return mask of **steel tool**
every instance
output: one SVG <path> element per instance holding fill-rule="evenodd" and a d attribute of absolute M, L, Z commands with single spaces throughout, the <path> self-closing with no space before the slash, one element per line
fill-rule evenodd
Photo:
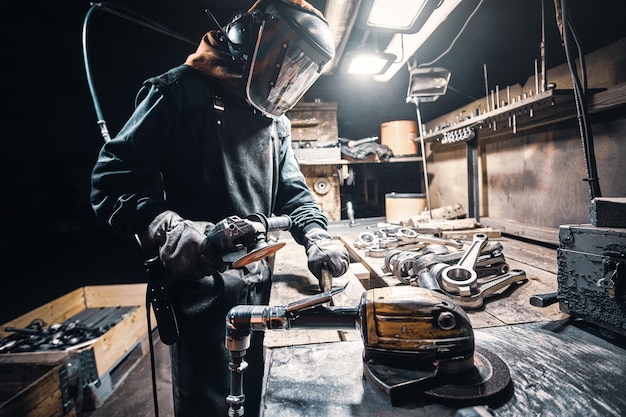
<path fill-rule="evenodd" d="M 231 263 L 234 269 L 262 259 L 273 254 L 286 245 L 284 242 L 272 243 L 268 242 L 268 232 L 289 230 L 291 226 L 291 220 L 288 215 L 267 217 L 260 213 L 256 213 L 243 218 L 236 216 L 230 216 L 216 224 L 214 228 L 208 231 L 201 251 L 208 254 L 216 250 L 225 263 Z"/>
<path fill-rule="evenodd" d="M 471 295 L 472 288 L 476 286 L 477 280 L 477 275 L 474 269 L 474 266 L 479 256 L 481 251 L 487 242 L 487 235 L 480 233 L 473 236 L 473 242 L 456 265 L 450 266 L 443 270 L 442 275 L 442 286 L 445 291 L 452 293 L 456 293 L 467 296 Z"/>
<path fill-rule="evenodd" d="M 284 330 L 298 328 L 359 329 L 364 346 L 364 376 L 388 398 L 392 405 L 398 405 L 418 395 L 437 401 L 446 401 L 487 404 L 496 399 L 500 401 L 510 383 L 510 374 L 507 366 L 498 356 L 484 348 L 475 346 L 473 330 L 465 311 L 448 296 L 425 288 L 415 287 L 388 287 L 371 289 L 364 292 L 358 305 L 345 307 L 327 307 L 332 298 L 346 288 L 347 285 L 283 306 L 256 306 L 242 305 L 233 307 L 227 315 L 225 344 L 230 353 L 231 391 L 226 400 L 229 405 L 229 416 L 244 416 L 243 374 L 247 366 L 244 356 L 250 345 L 251 331 Z"/>

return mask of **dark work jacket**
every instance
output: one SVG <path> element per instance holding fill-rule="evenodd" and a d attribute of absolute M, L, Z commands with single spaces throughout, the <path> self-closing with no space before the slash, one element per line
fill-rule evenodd
<path fill-rule="evenodd" d="M 291 147 L 290 122 L 285 116 L 275 119 L 267 118 L 247 104 L 242 98 L 221 86 L 217 80 L 187 65 L 182 65 L 162 75 L 146 81 L 138 95 L 136 109 L 118 135 L 103 146 L 92 173 L 92 207 L 97 215 L 108 222 L 115 231 L 128 236 L 142 233 L 158 213 L 171 209 L 186 219 L 216 223 L 232 214 L 244 217 L 253 213 L 290 215 L 293 224 L 291 232 L 297 242 L 304 244 L 306 231 L 317 226 L 326 229 L 327 221 L 307 186 Z M 226 414 L 226 396 L 229 391 L 228 352 L 224 345 L 225 317 L 231 307 L 240 304 L 265 304 L 269 303 L 270 275 L 268 263 L 264 260 L 236 269 L 231 269 L 195 280 L 176 280 L 168 286 L 179 329 L 179 337 L 171 349 L 175 415 L 189 417 Z M 256 416 L 263 378 L 262 335 L 253 335 L 252 346 L 247 355 L 251 363 L 245 379 L 247 406 Z"/>
<path fill-rule="evenodd" d="M 307 186 L 291 147 L 290 123 L 286 116 L 275 119 L 268 118 L 245 102 L 242 98 L 225 88 L 215 79 L 187 65 L 181 65 L 160 76 L 147 80 L 139 92 L 134 113 L 116 137 L 105 144 L 93 169 L 91 201 L 95 213 L 110 224 L 115 231 L 130 236 L 144 231 L 157 214 L 167 209 L 175 211 L 185 219 L 217 222 L 230 215 L 246 216 L 253 213 L 290 215 L 293 222 L 292 233 L 296 241 L 304 243 L 303 233 L 313 227 L 327 228 L 327 221 Z"/>

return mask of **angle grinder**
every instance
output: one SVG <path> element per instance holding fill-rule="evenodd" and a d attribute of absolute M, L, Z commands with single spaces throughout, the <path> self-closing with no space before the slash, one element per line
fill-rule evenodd
<path fill-rule="evenodd" d="M 231 353 L 231 393 L 226 400 L 230 405 L 229 415 L 242 416 L 243 404 L 242 377 L 245 352 L 249 346 L 251 331 L 300 328 L 359 329 L 364 345 L 364 376 L 387 397 L 393 406 L 398 406 L 419 396 L 457 406 L 503 403 L 512 392 L 509 369 L 498 356 L 484 348 L 475 346 L 473 329 L 465 311 L 444 294 L 421 287 L 388 287 L 371 289 L 364 292 L 358 305 L 345 307 L 329 305 L 333 296 L 345 290 L 344 286 L 283 306 L 234 306 L 226 316 L 226 347 Z"/>
<path fill-rule="evenodd" d="M 208 254 L 218 253 L 223 262 L 231 264 L 235 268 L 241 267 L 264 258 L 273 254 L 284 246 L 286 242 L 270 242 L 267 235 L 271 232 L 289 230 L 292 223 L 290 217 L 286 215 L 267 217 L 260 213 L 255 213 L 243 218 L 236 216 L 230 216 L 217 223 L 213 228 L 207 231 L 205 240 L 202 245 L 201 252 Z"/>
<path fill-rule="evenodd" d="M 474 334 L 468 316 L 462 308 L 445 295 L 435 291 L 419 287 L 384 287 L 367 291 L 361 304 L 362 312 L 358 320 L 364 345 L 364 372 L 367 379 L 387 396 L 393 405 L 399 405 L 410 400 L 419 394 L 437 401 L 460 405 L 483 404 L 495 399 L 501 400 L 499 394 L 505 391 L 510 382 L 510 374 L 507 366 L 499 357 L 483 347 L 475 346 Z"/>

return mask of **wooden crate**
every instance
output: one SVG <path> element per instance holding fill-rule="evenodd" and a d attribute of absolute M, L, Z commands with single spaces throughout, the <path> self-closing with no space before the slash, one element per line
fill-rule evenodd
<path fill-rule="evenodd" d="M 66 321 L 87 308 L 131 306 L 136 307 L 120 321 L 103 334 L 87 344 L 83 344 L 63 350 L 50 350 L 30 352 L 0 354 L 0 364 L 47 364 L 63 362 L 70 367 L 78 367 L 82 382 L 82 396 L 85 409 L 94 409 L 99 407 L 112 393 L 134 366 L 148 351 L 148 331 L 145 302 L 146 296 L 146 284 L 123 284 L 119 285 L 86 286 L 79 288 L 31 311 L 3 325 L 0 329 L 0 339 L 11 334 L 5 331 L 6 327 L 25 328 L 35 319 L 41 319 L 49 325 Z M 153 330 L 157 324 L 151 311 Z"/>
<path fill-rule="evenodd" d="M 40 364 L 22 363 L 12 364 L 2 363 L 0 367 L 0 417 L 64 417 L 75 416 L 75 409 L 69 395 L 67 387 L 67 376 L 63 364 Z"/>
<path fill-rule="evenodd" d="M 337 103 L 313 102 L 301 102 L 288 112 L 287 115 L 291 122 L 292 128 L 292 142 L 309 141 L 313 141 L 323 143 L 336 143 L 338 139 L 337 108 Z"/>

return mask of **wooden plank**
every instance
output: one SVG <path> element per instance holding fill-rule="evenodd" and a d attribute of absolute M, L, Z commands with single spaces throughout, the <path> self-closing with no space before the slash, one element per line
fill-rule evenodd
<path fill-rule="evenodd" d="M 483 228 L 465 229 L 461 230 L 443 231 L 441 233 L 441 237 L 448 239 L 467 240 L 471 241 L 476 234 L 485 234 L 490 240 L 494 240 L 499 239 L 502 237 L 501 231 L 499 230 L 488 227 L 481 227 Z"/>
<path fill-rule="evenodd" d="M 121 285 L 102 285 L 88 286 L 84 287 L 85 299 L 85 303 L 86 307 L 109 307 L 124 306 L 145 305 L 147 284 L 123 284 Z"/>
<path fill-rule="evenodd" d="M 93 349 L 96 360 L 98 375 L 101 376 L 106 373 L 123 358 L 126 353 L 129 352 L 148 331 L 147 322 L 147 316 L 145 306 L 141 305 L 130 314 L 110 329 L 96 340 L 90 349 Z"/>
<path fill-rule="evenodd" d="M 502 233 L 538 241 L 553 245 L 558 245 L 558 229 L 546 227 L 532 226 L 508 219 L 503 219 L 492 217 L 481 218 L 481 223 L 486 226 L 492 227 L 501 230 Z"/>
<path fill-rule="evenodd" d="M 63 394 L 61 390 L 66 388 L 62 382 L 59 374 L 62 364 L 3 364 L 0 368 L 0 417 L 62 417 L 65 413 L 63 406 Z"/>
<path fill-rule="evenodd" d="M 362 286 L 366 289 L 370 288 L 370 283 L 371 271 L 365 266 L 360 262 L 352 262 L 349 267 L 350 271 L 360 282 Z"/>

